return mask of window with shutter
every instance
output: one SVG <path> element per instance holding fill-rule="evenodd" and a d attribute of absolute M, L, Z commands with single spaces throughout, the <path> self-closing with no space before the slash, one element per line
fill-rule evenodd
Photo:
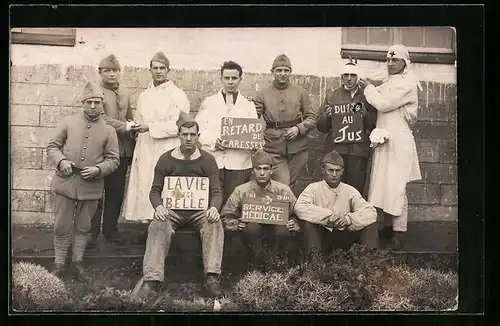
<path fill-rule="evenodd" d="M 410 57 L 413 62 L 454 64 L 456 57 L 456 42 L 455 29 L 452 27 L 344 27 L 342 30 L 342 41 L 341 54 L 342 58 L 348 58 L 349 56 L 359 59 L 385 61 L 388 48 L 394 44 L 403 44 L 408 47 L 410 53 Z"/>
<path fill-rule="evenodd" d="M 11 44 L 28 44 L 43 45 L 66 46 L 75 46 L 76 40 L 76 28 L 11 28 Z"/>

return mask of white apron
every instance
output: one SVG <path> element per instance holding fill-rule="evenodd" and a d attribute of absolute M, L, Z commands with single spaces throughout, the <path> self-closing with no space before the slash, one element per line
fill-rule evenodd
<path fill-rule="evenodd" d="M 380 128 L 388 131 L 390 135 L 388 141 L 374 149 L 368 197 L 368 201 L 373 205 L 392 215 L 397 216 L 401 215 L 405 206 L 406 186 L 408 182 L 421 179 L 421 175 L 415 142 L 412 131 L 405 117 L 408 112 L 416 112 L 418 107 L 417 86 L 410 83 L 400 75 L 393 75 L 379 87 L 367 86 L 364 91 L 367 101 L 378 110 L 376 128 Z"/>
<path fill-rule="evenodd" d="M 138 134 L 131 167 L 127 190 L 124 201 L 123 213 L 126 220 L 139 220 L 152 219 L 154 211 L 149 199 L 149 194 L 153 179 L 155 166 L 160 156 L 167 151 L 179 145 L 177 134 L 178 129 L 176 124 L 181 110 L 189 114 L 190 104 L 186 94 L 170 80 L 156 87 L 151 83 L 145 91 L 140 94 L 136 115 L 137 122 L 148 124 L 149 128 L 148 132 Z"/>

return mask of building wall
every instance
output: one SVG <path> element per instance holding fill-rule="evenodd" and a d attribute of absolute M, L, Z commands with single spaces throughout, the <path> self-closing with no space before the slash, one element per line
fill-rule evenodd
<path fill-rule="evenodd" d="M 15 44 L 11 46 L 11 111 L 12 201 L 13 223 L 53 220 L 53 207 L 49 190 L 53 169 L 47 161 L 44 148 L 58 121 L 64 116 L 78 111 L 82 87 L 87 80 L 97 80 L 97 62 L 111 52 L 118 57 L 123 67 L 121 85 L 131 92 L 134 101 L 150 80 L 148 66 L 150 57 L 157 51 L 164 51 L 171 62 L 172 71 L 170 77 L 178 86 L 185 90 L 190 100 L 192 112 L 196 112 L 202 99 L 220 88 L 218 69 L 224 60 L 235 60 L 241 64 L 245 72 L 241 88 L 246 96 L 254 96 L 259 88 L 268 86 L 272 78 L 268 71 L 276 54 L 285 53 L 291 58 L 294 74 L 293 81 L 310 92 L 313 104 L 317 106 L 328 88 L 339 86 L 338 70 L 343 61 L 340 56 L 341 28 L 316 28 L 256 29 L 235 29 L 78 29 L 76 47 L 65 47 Z M 452 65 L 414 64 L 413 68 L 423 87 L 419 94 L 419 120 L 413 128 L 417 144 L 423 180 L 409 184 L 410 220 L 455 220 L 457 216 L 456 115 L 456 68 Z M 323 135 L 315 131 L 310 134 L 310 160 L 298 184 L 299 189 L 319 178 L 318 158 L 323 154 Z M 366 76 L 374 76 L 384 71 L 384 62 L 360 61 L 359 65 Z"/>

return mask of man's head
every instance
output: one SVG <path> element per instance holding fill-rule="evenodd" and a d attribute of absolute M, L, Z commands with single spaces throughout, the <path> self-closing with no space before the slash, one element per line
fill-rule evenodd
<path fill-rule="evenodd" d="M 91 118 L 98 117 L 102 113 L 103 109 L 103 101 L 104 95 L 100 88 L 96 83 L 88 82 L 85 86 L 83 91 L 82 98 L 82 102 L 84 109 L 84 113 Z"/>
<path fill-rule="evenodd" d="M 405 46 L 400 44 L 392 45 L 387 53 L 387 67 L 389 75 L 394 75 L 401 74 L 408 65 L 410 59 L 408 50 Z"/>
<path fill-rule="evenodd" d="M 163 52 L 159 52 L 154 55 L 150 61 L 150 66 L 149 70 L 151 74 L 154 84 L 161 84 L 167 81 L 167 75 L 170 70 L 169 65 L 169 61 Z"/>
<path fill-rule="evenodd" d="M 275 83 L 279 85 L 286 85 L 289 81 L 291 72 L 292 72 L 291 64 L 290 60 L 285 54 L 281 54 L 276 57 L 273 63 L 271 71 L 273 75 Z"/>
<path fill-rule="evenodd" d="M 199 131 L 199 126 L 192 116 L 188 114 L 181 111 L 179 118 L 177 122 L 178 130 L 178 137 L 180 141 L 181 152 L 190 151 L 194 151 L 196 148 L 200 134 Z"/>
<path fill-rule="evenodd" d="M 243 75 L 242 67 L 238 63 L 231 61 L 225 61 L 221 68 L 221 80 L 223 87 L 225 93 L 233 93 L 237 92 L 240 83 L 242 79 L 242 73 Z"/>
<path fill-rule="evenodd" d="M 341 72 L 341 81 L 346 90 L 350 91 L 355 89 L 358 85 L 358 81 L 359 75 L 358 69 L 356 61 L 350 60 L 350 61 L 343 65 Z"/>
<path fill-rule="evenodd" d="M 109 56 L 105 57 L 100 61 L 98 69 L 101 80 L 105 83 L 110 84 L 114 84 L 118 82 L 121 69 L 120 63 L 117 59 L 114 54 L 110 54 Z"/>
<path fill-rule="evenodd" d="M 335 188 L 340 184 L 344 171 L 344 163 L 342 157 L 336 151 L 332 151 L 327 153 L 323 159 L 322 162 L 321 170 L 325 181 L 330 187 Z"/>
<path fill-rule="evenodd" d="M 262 150 L 258 150 L 253 154 L 252 159 L 253 177 L 254 175 L 255 180 L 260 187 L 265 187 L 271 181 L 273 163 L 272 159 L 269 154 Z"/>

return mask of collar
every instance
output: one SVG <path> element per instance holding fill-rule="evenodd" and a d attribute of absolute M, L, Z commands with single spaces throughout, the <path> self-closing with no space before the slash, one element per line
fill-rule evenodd
<path fill-rule="evenodd" d="M 343 89 L 347 92 L 349 92 L 352 99 L 355 96 L 359 89 L 359 87 L 357 87 L 350 91 L 345 88 L 345 85 L 343 85 Z"/>
<path fill-rule="evenodd" d="M 239 94 L 239 91 L 235 91 L 237 92 L 233 93 L 233 104 L 236 104 L 237 98 Z M 225 102 L 226 102 L 226 92 L 225 94 L 224 90 L 221 90 L 222 95 Z"/>
<path fill-rule="evenodd" d="M 335 188 L 333 188 L 328 185 L 325 180 L 322 180 L 323 185 L 327 188 L 332 192 L 336 194 L 337 196 L 340 192 L 341 185 L 344 183 L 340 182 L 339 185 Z"/>
<path fill-rule="evenodd" d="M 273 180 L 271 179 L 269 183 L 265 186 L 267 187 L 261 188 L 255 180 L 253 180 L 251 181 L 253 186 L 258 189 L 262 190 L 266 190 L 271 191 L 271 188 L 273 184 Z"/>
<path fill-rule="evenodd" d="M 172 81 L 170 80 L 168 80 L 163 83 L 157 86 L 154 86 L 154 85 L 153 81 L 151 81 L 148 87 L 148 88 L 159 89 L 165 88 L 171 85 L 172 83 Z"/>
<path fill-rule="evenodd" d="M 186 160 L 184 154 L 181 152 L 180 147 L 180 145 L 173 150 L 171 154 L 172 156 L 173 157 L 180 160 Z M 194 152 L 189 158 L 189 160 L 194 160 L 200 157 L 201 155 L 199 148 L 196 148 Z"/>
<path fill-rule="evenodd" d="M 82 114 L 85 121 L 90 122 L 94 122 L 98 121 L 101 117 L 101 115 L 105 113 L 104 112 L 100 113 L 102 114 L 98 116 L 94 118 L 92 118 L 89 116 L 84 112 Z"/>
<path fill-rule="evenodd" d="M 119 87 L 119 82 L 117 81 L 116 83 L 112 84 L 106 83 L 101 79 L 99 83 L 99 85 L 105 88 L 110 90 L 117 91 Z"/>

